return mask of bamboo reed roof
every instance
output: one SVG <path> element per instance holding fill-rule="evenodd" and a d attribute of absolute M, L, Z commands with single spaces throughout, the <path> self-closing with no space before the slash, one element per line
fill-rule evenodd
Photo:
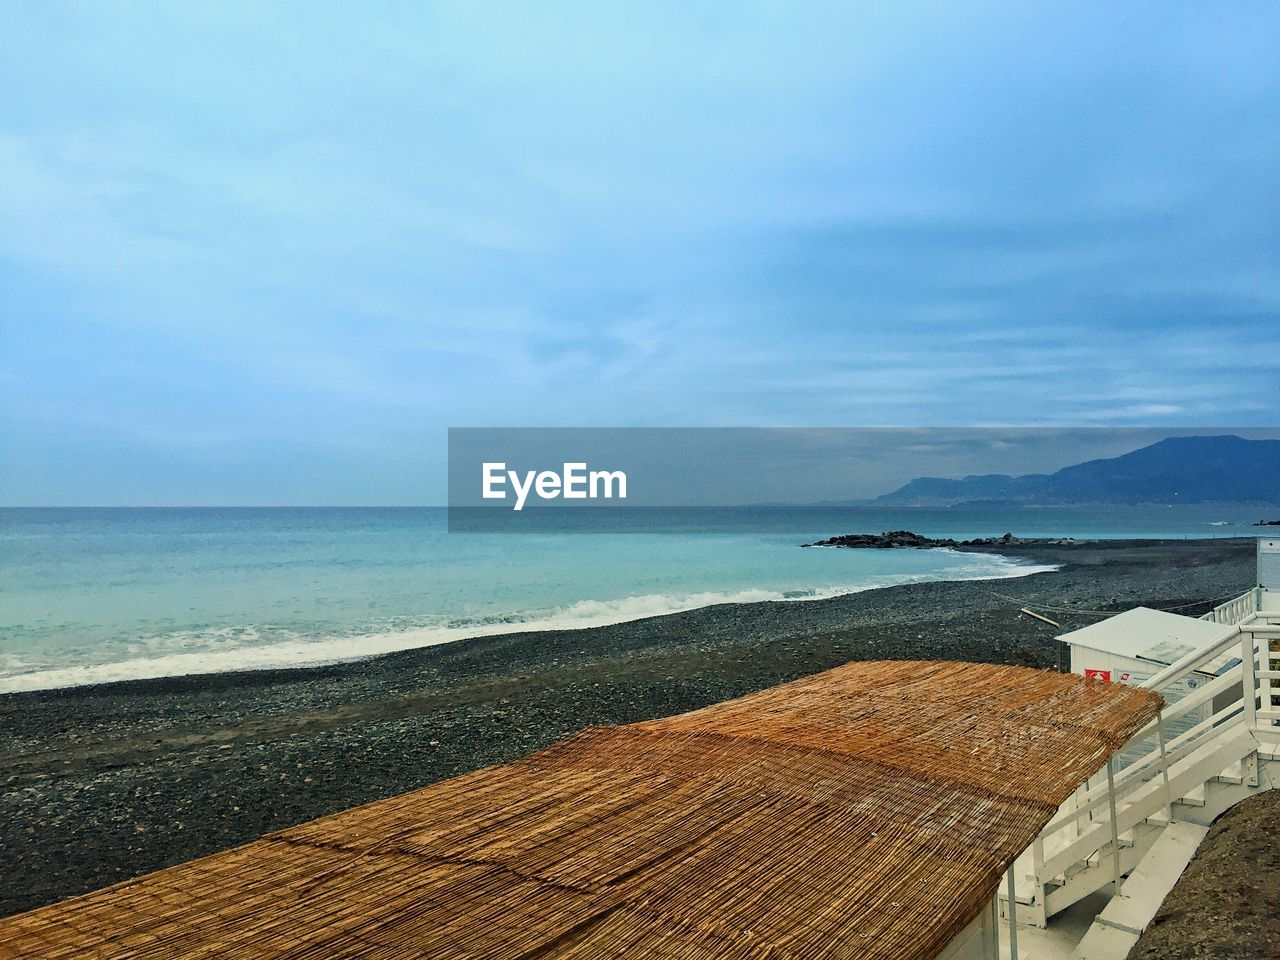
<path fill-rule="evenodd" d="M 649 957 L 679 959 L 931 958 L 986 907 L 1006 869 L 1075 787 L 1156 713 L 1161 700 L 1149 691 L 1025 668 L 939 662 L 856 662 L 729 702 L 663 720 L 591 730 L 529 757 L 287 829 L 241 847 L 0 921 L 0 957 L 285 958 L 300 960 L 439 958 L 443 960 Z"/>

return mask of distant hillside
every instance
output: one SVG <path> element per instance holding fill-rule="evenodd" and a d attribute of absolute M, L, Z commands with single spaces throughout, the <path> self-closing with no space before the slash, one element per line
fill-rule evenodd
<path fill-rule="evenodd" d="M 1280 440 L 1250 440 L 1229 436 L 1172 437 L 1115 458 L 1094 460 L 1064 468 L 1052 474 L 1031 474 L 1016 477 L 994 474 L 952 479 L 926 477 L 914 479 L 899 489 L 873 500 L 875 504 L 929 506 L 986 501 L 1033 504 L 1261 502 L 1280 503 Z"/>

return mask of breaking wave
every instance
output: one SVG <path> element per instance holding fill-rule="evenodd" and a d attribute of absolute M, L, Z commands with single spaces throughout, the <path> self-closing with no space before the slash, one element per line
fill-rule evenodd
<path fill-rule="evenodd" d="M 0 665 L 0 694 L 120 681 L 251 670 L 286 669 L 342 662 L 472 638 L 512 633 L 597 627 L 729 603 L 811 601 L 905 583 L 1013 578 L 1057 569 L 998 556 L 964 555 L 973 562 L 929 572 L 875 575 L 854 582 L 807 589 L 781 590 L 749 587 L 724 591 L 644 594 L 609 600 L 582 600 L 560 607 L 535 608 L 507 613 L 426 621 L 402 618 L 366 624 L 363 628 L 315 636 L 285 628 L 256 625 L 206 630 L 179 631 L 112 646 L 115 656 L 108 661 L 88 662 L 93 651 L 82 651 L 85 661 L 69 665 L 64 651 L 60 665 L 35 664 L 10 654 Z"/>

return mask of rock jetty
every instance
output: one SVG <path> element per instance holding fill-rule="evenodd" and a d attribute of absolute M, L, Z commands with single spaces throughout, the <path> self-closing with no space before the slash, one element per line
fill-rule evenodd
<path fill-rule="evenodd" d="M 910 531 L 900 530 L 873 534 L 854 534 L 842 535 L 802 545 L 806 547 L 832 547 L 878 549 L 903 548 L 986 547 L 1033 545 L 1068 545 L 1077 542 L 1072 538 L 1019 538 L 1008 532 L 1000 537 L 979 538 L 967 540 L 958 540 L 950 538 L 929 538 Z"/>

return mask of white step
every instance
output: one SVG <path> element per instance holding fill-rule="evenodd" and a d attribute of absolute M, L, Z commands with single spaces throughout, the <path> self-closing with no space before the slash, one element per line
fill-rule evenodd
<path fill-rule="evenodd" d="M 1073 960 L 1112 960 L 1126 955 L 1149 924 L 1194 855 L 1209 828 L 1175 821 L 1165 828 L 1122 886 L 1120 896 L 1113 898 L 1095 920 L 1073 955 Z"/>
<path fill-rule="evenodd" d="M 1115 873 L 1111 845 L 1109 842 L 1104 848 L 1084 863 L 1069 871 L 1064 883 L 1046 885 L 1045 912 L 1047 918 L 1051 918 L 1073 904 L 1097 891 L 1109 890 L 1114 881 Z M 1140 862 L 1157 838 L 1161 830 L 1150 824 L 1137 834 L 1137 843 L 1120 844 L 1120 868 L 1122 876 L 1135 868 Z"/>
<path fill-rule="evenodd" d="M 1227 767 L 1224 771 L 1215 778 L 1219 782 L 1238 785 L 1243 783 L 1246 777 L 1245 764 L 1242 762 L 1236 762 Z"/>
<path fill-rule="evenodd" d="M 1210 811 L 1206 804 L 1209 794 L 1207 783 L 1258 748 L 1249 731 L 1237 726 L 1223 729 L 1221 736 L 1213 738 L 1171 768 L 1169 781 L 1177 799 L 1174 804 L 1174 820 L 1201 821 Z M 1095 821 L 1085 837 L 1069 842 L 1060 850 L 1046 857 L 1046 874 L 1057 870 L 1063 882 L 1045 884 L 1044 915 L 1046 920 L 1090 893 L 1105 888 L 1114 877 L 1110 842 L 1105 840 L 1105 824 Z M 1166 822 L 1163 783 L 1152 779 L 1122 801 L 1119 811 L 1122 832 L 1132 829 L 1135 822 L 1152 832 L 1160 830 L 1160 819 Z M 1138 863 L 1152 838 L 1149 834 L 1134 848 L 1125 849 L 1123 842 L 1120 854 L 1122 875 Z M 1222 802 L 1231 800 L 1224 794 L 1234 791 L 1249 791 L 1243 787 L 1214 782 L 1215 808 Z M 1072 862 L 1073 850 L 1083 858 Z M 1102 856 L 1096 853 L 1101 846 Z"/>
<path fill-rule="evenodd" d="M 1175 804 L 1182 804 L 1191 806 L 1204 807 L 1206 800 L 1206 785 L 1201 783 L 1175 800 Z"/>
<path fill-rule="evenodd" d="M 1088 930 L 1071 955 L 1071 960 L 1116 960 L 1127 957 L 1137 941 L 1138 935 L 1116 928 L 1094 924 Z"/>

